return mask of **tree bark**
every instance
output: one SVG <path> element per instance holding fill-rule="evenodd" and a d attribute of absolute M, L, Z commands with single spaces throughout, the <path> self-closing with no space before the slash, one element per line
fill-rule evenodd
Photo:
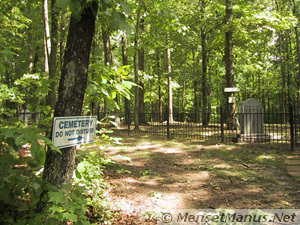
<path fill-rule="evenodd" d="M 297 86 L 297 90 L 298 90 L 297 94 L 297 98 L 296 103 L 297 101 L 298 106 L 300 106 L 300 46 L 299 37 L 298 28 L 296 25 L 294 28 L 296 37 L 297 55 L 297 62 L 298 70 L 297 75 L 295 79 Z M 291 0 L 292 2 L 292 7 L 293 15 L 296 16 L 297 16 L 297 11 L 295 0 Z"/>
<path fill-rule="evenodd" d="M 49 71 L 49 61 L 51 49 L 50 31 L 49 24 L 48 7 L 48 0 L 43 0 L 43 13 L 44 31 L 44 71 L 48 73 Z"/>
<path fill-rule="evenodd" d="M 102 27 L 102 36 L 104 52 L 105 65 L 108 66 L 112 66 L 112 52 L 110 38 L 110 32 L 108 28 L 104 27 Z"/>
<path fill-rule="evenodd" d="M 285 66 L 284 59 L 285 61 L 284 47 L 284 35 L 280 33 L 278 33 L 278 49 L 280 65 L 281 84 L 281 97 L 280 95 L 281 108 L 283 111 L 284 112 L 286 111 L 285 94 L 285 83 L 286 77 L 285 70 Z M 275 0 L 275 3 L 277 11 L 280 13 L 279 6 L 277 0 Z M 285 124 L 286 121 L 285 112 L 283 115 L 283 120 Z"/>
<path fill-rule="evenodd" d="M 32 26 L 30 23 L 28 26 L 28 63 L 29 73 L 32 73 L 33 69 L 33 51 L 32 34 Z M 31 9 L 30 5 L 32 4 L 28 3 L 27 4 L 27 14 L 30 15 L 31 13 Z"/>
<path fill-rule="evenodd" d="M 202 125 L 204 126 L 208 125 L 208 104 L 207 97 L 208 93 L 207 80 L 207 63 L 208 59 L 207 54 L 206 39 L 206 35 L 204 29 L 201 29 L 201 35 L 202 41 L 201 39 L 202 51 Z"/>
<path fill-rule="evenodd" d="M 90 53 L 92 41 L 95 29 L 95 23 L 98 4 L 94 2 L 90 6 L 84 9 L 80 19 L 78 21 L 72 14 L 71 18 L 68 37 L 64 59 L 64 61 L 61 72 L 61 77 L 58 92 L 58 100 L 55 108 L 54 117 L 70 116 L 80 116 L 82 113 L 82 109 L 85 91 L 87 83 L 87 79 Z M 71 183 L 75 162 L 75 147 L 71 147 L 62 149 L 62 155 L 50 149 L 47 151 L 43 179 L 53 185 L 60 187 L 67 183 Z"/>
<path fill-rule="evenodd" d="M 193 90 L 194 96 L 194 112 L 195 122 L 198 123 L 199 121 L 199 109 L 198 92 L 198 66 L 199 66 L 194 52 L 193 52 L 194 72 Z"/>
<path fill-rule="evenodd" d="M 233 46 L 233 30 L 232 26 L 233 18 L 233 1 L 231 0 L 226 0 L 226 10 L 225 23 L 228 27 L 228 28 L 225 34 L 225 72 L 226 70 L 225 77 L 226 87 L 234 87 L 234 67 Z M 228 129 L 232 129 L 234 126 L 234 110 L 233 105 L 228 102 L 228 98 L 233 94 L 232 93 L 225 93 L 225 103 L 224 116 L 226 120 L 227 126 Z"/>
<path fill-rule="evenodd" d="M 168 74 L 168 103 L 169 121 L 172 122 L 173 122 L 173 95 L 172 82 L 172 78 L 171 71 L 172 73 L 171 64 L 171 52 L 170 48 L 167 48 L 164 52 L 165 65 L 165 69 L 164 69 L 166 74 Z"/>
<path fill-rule="evenodd" d="M 122 61 L 124 66 L 130 64 L 128 63 L 127 46 L 127 37 L 125 33 L 122 37 L 121 43 L 122 47 Z M 131 116 L 130 101 L 126 98 L 124 97 L 125 116 L 125 123 L 127 126 L 130 122 L 131 124 Z"/>
<path fill-rule="evenodd" d="M 138 64 L 138 43 L 140 24 L 140 17 L 141 11 L 140 9 L 138 10 L 137 19 L 136 29 L 134 43 L 135 48 L 134 61 L 134 65 L 135 83 L 138 84 L 139 84 Z M 136 86 L 135 89 L 135 100 L 134 115 L 135 129 L 138 130 L 139 130 L 139 91 L 139 87 Z"/>
<path fill-rule="evenodd" d="M 161 81 L 160 63 L 160 61 L 159 50 L 157 50 L 157 59 L 156 57 L 157 62 L 157 66 L 158 82 L 158 93 L 159 109 L 159 122 L 162 123 L 163 121 L 163 105 L 162 100 Z"/>
<path fill-rule="evenodd" d="M 207 126 L 209 121 L 208 120 L 208 104 L 207 97 L 208 93 L 207 80 L 207 67 L 208 55 L 206 42 L 207 36 L 205 29 L 202 26 L 201 31 L 201 37 L 202 57 L 202 124 L 203 126 Z M 206 4 L 204 0 L 202 0 L 201 7 L 201 19 L 204 20 L 204 17 Z"/>
<path fill-rule="evenodd" d="M 66 11 L 63 11 L 61 14 L 60 19 L 61 23 L 60 21 L 60 42 L 59 46 L 60 50 L 60 68 L 62 68 L 64 56 L 65 51 L 66 39 L 65 41 L 66 37 L 66 27 L 67 27 L 66 22 L 66 18 L 67 14 Z"/>
<path fill-rule="evenodd" d="M 48 92 L 47 101 L 47 105 L 48 105 L 53 109 L 55 108 L 56 100 L 56 80 L 55 80 L 57 68 L 57 58 L 58 38 L 58 8 L 56 5 L 56 0 L 51 0 L 51 50 L 50 54 L 49 71 L 49 78 L 51 82 L 50 85 L 50 91 Z"/>
<path fill-rule="evenodd" d="M 186 122 L 186 108 L 185 110 L 186 104 L 186 79 L 184 76 L 183 82 L 183 86 L 182 101 L 182 106 L 183 118 L 183 122 Z"/>
<path fill-rule="evenodd" d="M 145 94 L 145 86 L 143 81 L 140 81 L 139 84 L 140 87 L 139 92 L 139 124 L 144 125 L 146 125 L 145 108 L 144 96 Z M 144 57 L 145 59 L 144 49 L 145 48 L 141 47 L 140 48 L 138 51 L 138 63 L 139 71 L 144 72 L 145 70 L 145 62 Z M 144 32 L 144 18 L 141 18 L 139 28 L 140 32 Z"/>

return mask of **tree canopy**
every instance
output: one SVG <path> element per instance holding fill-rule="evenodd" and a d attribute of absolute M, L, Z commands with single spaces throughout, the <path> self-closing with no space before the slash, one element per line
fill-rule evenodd
<path fill-rule="evenodd" d="M 224 87 L 237 87 L 241 89 L 236 95 L 238 105 L 248 98 L 256 98 L 266 110 L 272 108 L 286 110 L 289 105 L 300 104 L 300 53 L 299 34 L 300 0 L 188 0 L 44 0 L 0 1 L 0 119 L 3 129 L 17 129 L 12 131 L 1 131 L 0 140 L 15 147 L 28 141 L 32 144 L 36 164 L 43 166 L 45 162 L 45 180 L 59 187 L 65 184 L 72 178 L 75 161 L 75 150 L 69 149 L 71 153 L 67 155 L 54 147 L 49 140 L 39 134 L 44 134 L 50 139 L 53 116 L 62 116 L 96 115 L 100 122 L 104 118 L 110 118 L 112 125 L 119 126 L 134 121 L 136 130 L 142 124 L 146 124 L 146 115 L 157 113 L 160 122 L 164 122 L 163 112 L 170 112 L 169 120 L 173 121 L 173 114 L 190 112 L 195 114 L 198 122 L 208 125 L 212 109 L 228 103 L 229 94 L 224 94 Z M 64 161 L 70 161 L 67 180 L 60 174 L 61 182 L 53 181 L 51 177 Z M 28 130 L 23 134 L 18 128 L 27 125 L 33 126 L 38 136 L 33 135 Z M 42 139 L 45 146 L 51 147 L 47 152 L 47 159 L 36 139 Z M 227 114 L 234 110 L 226 106 Z M 60 157 L 60 161 L 55 164 L 50 164 Z"/>

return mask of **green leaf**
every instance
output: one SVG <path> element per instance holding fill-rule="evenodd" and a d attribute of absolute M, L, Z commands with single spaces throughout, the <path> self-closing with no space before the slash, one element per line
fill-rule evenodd
<path fill-rule="evenodd" d="M 37 183 L 38 182 L 34 182 L 32 183 L 32 187 L 36 192 L 40 187 L 41 189 L 41 184 Z"/>
<path fill-rule="evenodd" d="M 57 0 L 56 5 L 63 11 L 67 9 L 69 5 L 69 0 Z"/>
<path fill-rule="evenodd" d="M 132 86 L 136 86 L 136 84 L 132 82 L 128 81 L 125 81 L 124 80 L 123 85 L 129 89 L 133 88 L 132 87 Z"/>
<path fill-rule="evenodd" d="M 73 14 L 78 21 L 81 17 L 81 5 L 80 1 L 76 0 L 70 0 L 69 5 L 70 10 Z"/>
<path fill-rule="evenodd" d="M 78 172 L 81 173 L 85 171 L 85 166 L 84 162 L 82 162 L 78 164 L 77 169 Z"/>
<path fill-rule="evenodd" d="M 41 140 L 45 142 L 45 144 L 49 144 L 53 142 L 48 138 L 42 135 L 36 134 L 35 135 L 36 138 Z"/>
<path fill-rule="evenodd" d="M 46 152 L 45 151 L 43 147 L 42 149 L 42 145 L 39 150 L 37 152 L 37 158 L 40 163 L 43 164 L 45 163 L 46 156 Z"/>
<path fill-rule="evenodd" d="M 127 23 L 126 18 L 123 14 L 119 12 L 113 11 L 110 22 L 110 27 L 113 31 L 122 30 L 129 32 L 130 32 L 132 28 L 130 24 Z"/>
<path fill-rule="evenodd" d="M 15 144 L 15 139 L 13 137 L 9 137 L 6 139 L 6 143 L 15 150 L 20 150 L 18 149 L 22 147 Z"/>
<path fill-rule="evenodd" d="M 52 192 L 49 193 L 49 197 L 51 202 L 57 203 L 61 203 L 65 201 L 65 197 L 63 191 L 63 189 L 59 189 L 58 191 Z"/>
<path fill-rule="evenodd" d="M 124 2 L 121 2 L 120 4 L 122 7 L 125 13 L 128 15 L 132 14 L 132 9 L 129 5 Z"/>
<path fill-rule="evenodd" d="M 109 96 L 110 96 L 107 90 L 101 87 L 100 86 L 100 90 L 104 95 Z"/>
<path fill-rule="evenodd" d="M 27 162 L 27 166 L 28 165 L 33 168 L 36 168 L 40 166 L 40 165 L 37 161 L 33 160 L 28 160 Z"/>
<path fill-rule="evenodd" d="M 57 212 L 59 213 L 64 211 L 63 207 L 55 205 L 52 205 L 49 209 L 53 214 Z"/>
<path fill-rule="evenodd" d="M 23 134 L 19 136 L 15 141 L 16 145 L 22 145 L 27 143 L 31 143 L 35 141 L 35 139 L 33 137 L 26 134 Z"/>
<path fill-rule="evenodd" d="M 5 59 L 3 60 L 13 59 L 13 58 L 16 54 L 14 52 L 7 50 L 2 50 L 1 52 L 0 50 L 0 55 Z"/>
<path fill-rule="evenodd" d="M 57 147 L 52 144 L 49 144 L 49 147 L 53 150 L 61 154 L 62 154 L 61 150 Z"/>
<path fill-rule="evenodd" d="M 63 214 L 63 218 L 66 219 L 72 220 L 73 222 L 77 222 L 77 218 L 78 219 L 76 215 L 74 214 L 68 213 L 70 212 L 66 212 L 64 213 Z"/>
<path fill-rule="evenodd" d="M 117 103 L 113 100 L 109 98 L 106 98 L 108 108 L 111 110 L 118 109 L 120 109 Z"/>
<path fill-rule="evenodd" d="M 4 135 L 7 137 L 14 137 L 14 132 L 15 134 L 14 130 L 10 129 L 9 129 L 5 131 Z"/>
<path fill-rule="evenodd" d="M 111 98 L 114 99 L 116 98 L 117 94 L 118 93 L 114 90 L 112 90 L 111 93 Z"/>
<path fill-rule="evenodd" d="M 98 91 L 98 89 L 96 85 L 94 84 L 89 84 L 87 88 L 86 89 L 86 93 L 91 95 L 95 95 Z"/>
<path fill-rule="evenodd" d="M 118 91 L 120 92 L 124 91 L 124 89 L 122 85 L 117 83 L 115 86 Z"/>
<path fill-rule="evenodd" d="M 36 160 L 38 160 L 38 152 L 41 147 L 39 143 L 37 141 L 33 141 L 31 144 L 30 152 L 31 152 L 32 157 Z"/>
<path fill-rule="evenodd" d="M 81 173 L 77 170 L 75 170 L 76 178 L 81 179 L 82 177 Z"/>

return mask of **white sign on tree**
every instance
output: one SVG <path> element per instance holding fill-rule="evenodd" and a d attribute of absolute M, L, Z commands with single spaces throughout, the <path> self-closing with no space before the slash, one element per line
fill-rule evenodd
<path fill-rule="evenodd" d="M 55 146 L 59 148 L 64 148 L 72 146 L 94 142 L 95 138 L 96 126 L 96 116 L 77 116 L 73 117 L 55 117 L 53 124 L 52 141 Z"/>

